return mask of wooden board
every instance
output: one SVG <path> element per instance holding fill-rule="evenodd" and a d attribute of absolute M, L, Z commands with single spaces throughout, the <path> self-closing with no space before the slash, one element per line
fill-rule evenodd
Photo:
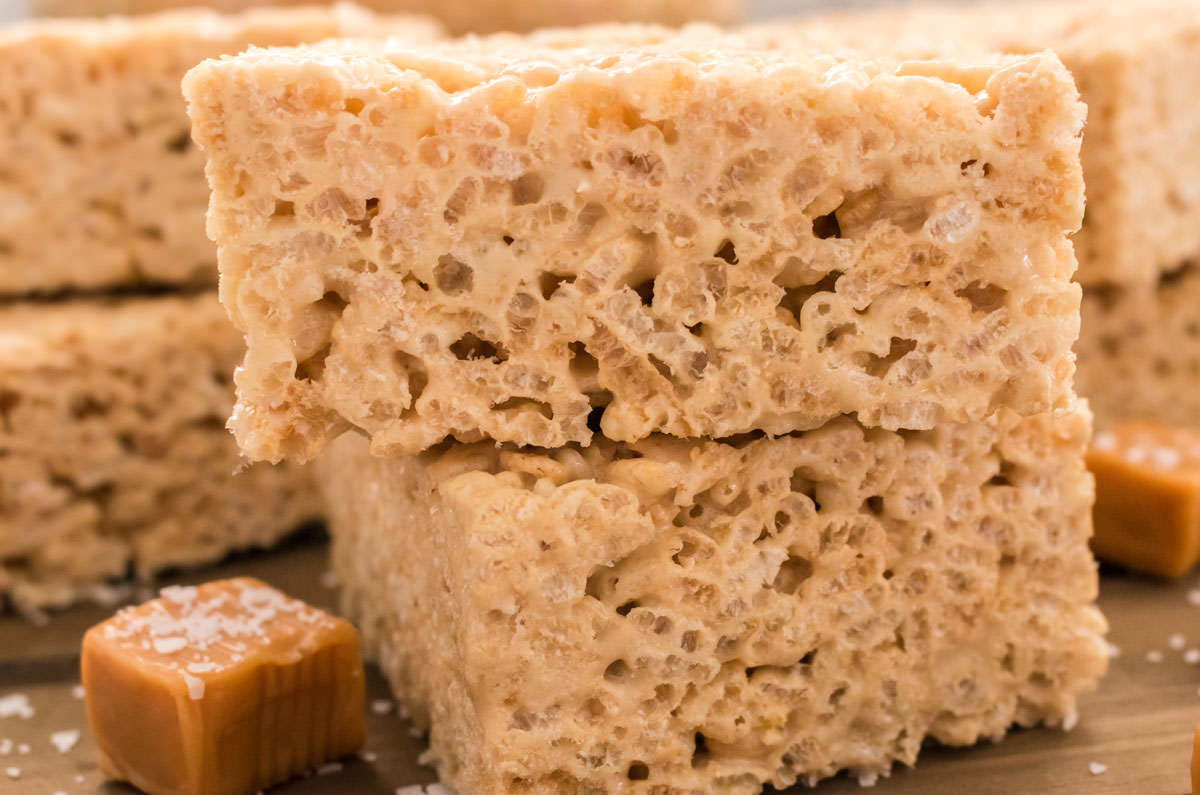
<path fill-rule="evenodd" d="M 1200 575 L 1170 585 L 1115 573 L 1104 573 L 1101 604 L 1112 625 L 1111 640 L 1121 649 L 1099 691 L 1084 700 L 1079 725 L 1069 734 L 1051 728 L 1017 731 L 1001 743 L 966 749 L 926 748 L 916 769 L 899 769 L 871 791 L 880 795 L 1058 793 L 1178 795 L 1191 791 L 1188 776 L 1192 731 L 1200 717 L 1200 665 L 1184 662 L 1185 649 L 1200 648 L 1200 607 L 1188 603 L 1188 590 L 1200 587 Z M 11 740 L 15 748 L 0 758 L 0 793 L 48 795 L 52 793 L 133 793 L 132 788 L 104 782 L 95 765 L 82 705 L 72 692 L 78 681 L 78 646 L 85 628 L 109 615 L 112 608 L 89 606 L 54 614 L 47 625 L 39 628 L 12 616 L 0 618 L 0 696 L 25 693 L 36 713 L 30 718 L 0 717 L 0 750 Z M 328 793 L 392 795 L 399 786 L 432 782 L 435 776 L 416 762 L 424 745 L 394 710 L 386 714 L 369 714 L 370 737 L 365 759 L 348 760 L 339 772 L 296 780 L 271 791 L 280 795 L 321 795 Z M 308 537 L 276 553 L 244 557 L 174 581 L 191 582 L 243 574 L 256 576 L 315 605 L 333 607 L 337 594 L 320 583 L 327 567 L 325 541 Z M 820 784 L 815 795 L 861 792 L 858 782 L 844 777 Z M 49 742 L 51 733 L 74 729 L 81 730 L 79 744 L 62 754 Z M 368 700 L 387 700 L 389 694 L 376 669 L 370 671 Z M 1183 650 L 1171 650 L 1168 638 L 1179 632 L 1187 641 Z M 1091 762 L 1107 766 L 1101 774 L 1090 772 Z M 1161 662 L 1147 661 L 1148 652 L 1161 653 Z M 5 769 L 19 768 L 19 778 L 8 778 Z M 30 746 L 27 754 L 17 752 L 21 744 Z"/>

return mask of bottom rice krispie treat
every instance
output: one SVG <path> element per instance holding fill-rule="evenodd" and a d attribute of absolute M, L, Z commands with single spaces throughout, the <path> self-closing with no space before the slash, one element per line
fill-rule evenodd
<path fill-rule="evenodd" d="M 1135 418 L 1187 426 L 1200 426 L 1200 316 L 1196 311 L 1200 301 L 1200 267 L 1187 263 L 1154 283 L 1085 289 L 1082 307 L 1083 321 L 1078 345 L 1078 391 L 1087 397 L 1096 414 L 1097 428 L 1107 429 L 1124 419 Z"/>
<path fill-rule="evenodd" d="M 1106 667 L 1095 565 L 1088 549 L 1093 484 L 1082 463 L 1090 415 L 1081 407 L 1023 419 L 1002 412 L 987 422 L 900 433 L 866 429 L 848 419 L 787 437 L 705 441 L 652 438 L 635 444 L 525 452 L 488 443 L 440 446 L 413 458 L 373 459 L 361 438 L 342 437 L 321 462 L 345 603 L 417 724 L 431 728 L 432 752 L 444 781 L 468 793 L 573 792 L 748 793 L 849 770 L 868 780 L 915 760 L 925 737 L 956 746 L 1001 736 L 1012 724 L 1074 723 L 1077 695 L 1093 688 Z"/>
<path fill-rule="evenodd" d="M 241 464 L 235 442 L 223 426 L 233 404 L 232 372 L 244 349 L 240 336 L 231 326 L 213 292 L 185 298 L 157 297 L 15 305 L 0 308 L 0 591 L 22 607 L 61 605 L 80 597 L 89 587 L 133 572 L 143 579 L 162 569 L 215 561 L 234 550 L 269 545 L 320 513 L 308 472 L 288 467 L 255 466 L 235 475 Z"/>

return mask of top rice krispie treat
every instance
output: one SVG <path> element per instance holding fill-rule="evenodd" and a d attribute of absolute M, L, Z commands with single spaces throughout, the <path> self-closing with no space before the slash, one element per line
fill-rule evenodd
<path fill-rule="evenodd" d="M 865 425 L 915 430 L 988 416 L 1000 406 L 1031 414 L 1059 405 L 1070 390 L 1080 297 L 1068 234 L 1078 227 L 1084 201 L 1078 153 L 1083 111 L 1070 75 L 1053 55 L 889 66 L 791 50 L 751 47 L 706 28 L 675 36 L 651 27 L 475 40 L 421 50 L 381 42 L 264 51 L 202 64 L 184 80 L 196 136 L 210 157 L 210 233 L 219 244 L 223 301 L 249 341 L 232 425 L 246 454 L 258 459 L 311 459 L 330 438 L 351 427 L 368 434 L 376 455 L 417 451 L 450 436 L 553 447 L 602 435 L 629 442 L 659 431 L 674 435 L 721 437 L 753 430 L 785 434 L 852 413 Z"/>
<path fill-rule="evenodd" d="M 187 70 L 206 58 L 240 51 L 251 45 L 293 45 L 338 36 L 384 31 L 421 43 L 441 36 L 434 22 L 412 17 L 377 17 L 354 5 L 257 11 L 229 17 L 195 10 L 129 19 L 36 21 L 0 28 L 0 295 L 145 285 L 216 284 L 216 251 L 204 234 L 204 210 L 209 195 L 203 177 L 204 157 L 193 145 L 179 83 Z"/>

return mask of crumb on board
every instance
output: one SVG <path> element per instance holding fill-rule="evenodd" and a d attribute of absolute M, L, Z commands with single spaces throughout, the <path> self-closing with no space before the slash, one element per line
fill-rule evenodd
<path fill-rule="evenodd" d="M 13 693 L 0 698 L 0 718 L 16 717 L 26 719 L 33 717 L 35 711 L 30 704 L 27 695 L 20 693 Z"/>

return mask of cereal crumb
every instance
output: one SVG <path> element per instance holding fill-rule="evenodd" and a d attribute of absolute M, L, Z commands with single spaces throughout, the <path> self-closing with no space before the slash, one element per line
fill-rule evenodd
<path fill-rule="evenodd" d="M 1089 772 L 1093 775 L 1100 775 L 1106 772 L 1108 769 L 1107 765 L 1096 761 L 1093 761 L 1088 764 Z"/>

